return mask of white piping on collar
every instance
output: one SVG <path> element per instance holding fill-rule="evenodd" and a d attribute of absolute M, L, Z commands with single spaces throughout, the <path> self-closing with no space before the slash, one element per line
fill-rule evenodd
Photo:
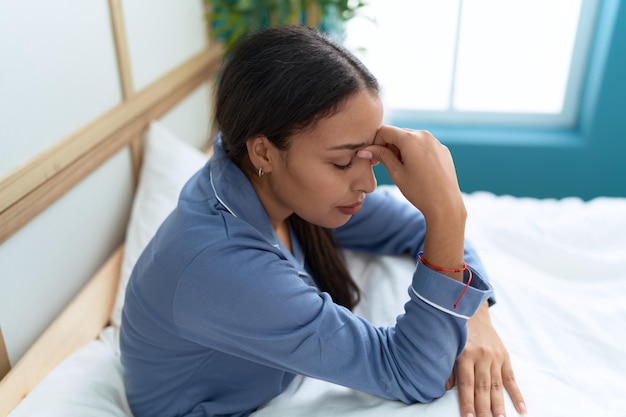
<path fill-rule="evenodd" d="M 214 194 L 219 202 L 234 216 L 237 217 L 237 215 L 229 207 L 220 197 L 217 192 L 213 182 L 213 177 L 212 172 L 209 171 L 210 179 L 210 183 L 213 190 Z"/>
<path fill-rule="evenodd" d="M 221 199 L 216 190 L 215 186 L 213 182 L 213 175 L 209 170 L 210 182 L 211 186 L 215 196 L 217 199 L 227 210 L 230 213 L 234 216 L 237 217 L 237 216 L 229 206 Z M 301 264 L 303 271 L 298 271 L 298 275 L 307 277 L 312 279 L 311 275 L 304 270 L 305 259 L 304 255 Z M 273 244 L 272 246 L 280 250 L 280 244 Z"/>

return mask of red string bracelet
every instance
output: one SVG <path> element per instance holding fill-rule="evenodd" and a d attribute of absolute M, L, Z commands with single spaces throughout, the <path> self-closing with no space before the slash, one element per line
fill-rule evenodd
<path fill-rule="evenodd" d="M 421 250 L 417 255 L 418 260 L 426 266 L 436 271 L 441 272 L 455 273 L 462 272 L 467 270 L 469 274 L 468 279 L 464 288 L 460 295 L 456 301 L 453 306 L 455 310 L 459 303 L 464 296 L 471 282 L 472 278 L 472 272 L 464 261 L 461 268 L 455 269 L 449 269 L 440 267 L 429 262 L 422 256 L 423 252 Z"/>

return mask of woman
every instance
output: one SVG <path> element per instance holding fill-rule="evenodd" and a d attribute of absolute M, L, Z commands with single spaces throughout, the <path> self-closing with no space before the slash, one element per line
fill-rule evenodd
<path fill-rule="evenodd" d="M 431 134 L 382 125 L 382 108 L 376 80 L 360 62 L 346 50 L 311 28 L 291 27 L 264 31 L 242 42 L 224 68 L 217 92 L 216 116 L 220 127 L 213 158 L 184 187 L 177 208 L 165 221 L 136 264 L 128 286 L 120 338 L 128 399 L 135 416 L 245 416 L 283 391 L 298 373 L 408 403 L 427 402 L 439 397 L 454 384 L 456 366 L 462 416 L 505 415 L 502 388 L 506 388 L 521 412 L 525 410 L 505 349 L 489 321 L 486 300 L 493 294 L 474 252 L 463 242 L 466 213 L 449 152 Z M 359 298 L 359 291 L 343 263 L 338 246 L 378 254 L 420 254 L 404 312 L 393 328 L 378 328 L 351 313 Z M 375 191 L 376 183 L 371 166 L 381 161 L 413 207 Z"/>

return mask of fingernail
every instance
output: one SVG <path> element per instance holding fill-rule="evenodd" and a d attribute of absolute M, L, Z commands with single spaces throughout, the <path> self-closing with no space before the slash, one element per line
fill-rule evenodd
<path fill-rule="evenodd" d="M 472 413 L 467 413 L 466 417 L 474 417 Z"/>
<path fill-rule="evenodd" d="M 526 406 L 524 402 L 520 402 L 518 406 L 521 413 L 523 414 L 527 414 L 527 410 Z"/>
<path fill-rule="evenodd" d="M 364 159 L 372 159 L 373 157 L 373 155 L 371 151 L 364 150 L 360 150 L 357 152 L 357 156 Z"/>

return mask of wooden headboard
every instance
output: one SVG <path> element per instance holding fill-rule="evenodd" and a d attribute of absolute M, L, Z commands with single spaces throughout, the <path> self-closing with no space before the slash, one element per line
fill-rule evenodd
<path fill-rule="evenodd" d="M 27 226 L 42 221 L 39 217 L 93 175 L 114 157 L 119 158 L 120 152 L 127 149 L 131 174 L 123 186 L 132 190 L 137 181 L 141 160 L 143 134 L 151 120 L 167 117 L 182 102 L 204 85 L 211 86 L 221 63 L 222 50 L 219 44 L 209 42 L 205 25 L 200 35 L 206 47 L 170 68 L 154 80 L 140 88 L 135 87 L 127 26 L 123 18 L 133 13 L 129 4 L 125 10 L 121 0 L 100 0 L 103 10 L 107 11 L 114 47 L 121 99 L 117 104 L 46 148 L 40 150 L 34 157 L 0 177 L 0 245 L 16 247 L 28 246 Z M 0 383 L 0 416 L 7 415 L 44 375 L 65 357 L 95 337 L 108 322 L 116 291 L 122 253 L 122 244 L 125 219 L 116 222 L 118 230 L 116 242 L 103 244 L 102 252 L 107 261 L 93 266 L 99 272 L 80 277 L 83 288 L 70 294 L 75 299 L 69 304 L 63 299 L 57 303 L 63 311 L 26 353 L 17 353 L 11 358 L 8 335 L 2 333 L 2 326 L 10 323 L 11 316 L 0 315 L 0 377 L 4 377 Z M 0 269 L 4 277 L 0 286 L 21 278 L 10 267 Z M 194 6 L 200 13 L 196 20 L 204 24 L 202 0 L 198 0 Z M 120 212 L 128 213 L 130 195 L 121 205 Z M 28 253 L 23 250 L 24 263 L 33 262 Z M 61 248 L 65 244 L 62 237 L 54 236 Z M 145 18 L 150 19 L 152 10 L 146 9 Z M 171 0 L 168 7 L 172 7 L 178 0 Z M 32 123 L 42 123 L 39 119 Z"/>

